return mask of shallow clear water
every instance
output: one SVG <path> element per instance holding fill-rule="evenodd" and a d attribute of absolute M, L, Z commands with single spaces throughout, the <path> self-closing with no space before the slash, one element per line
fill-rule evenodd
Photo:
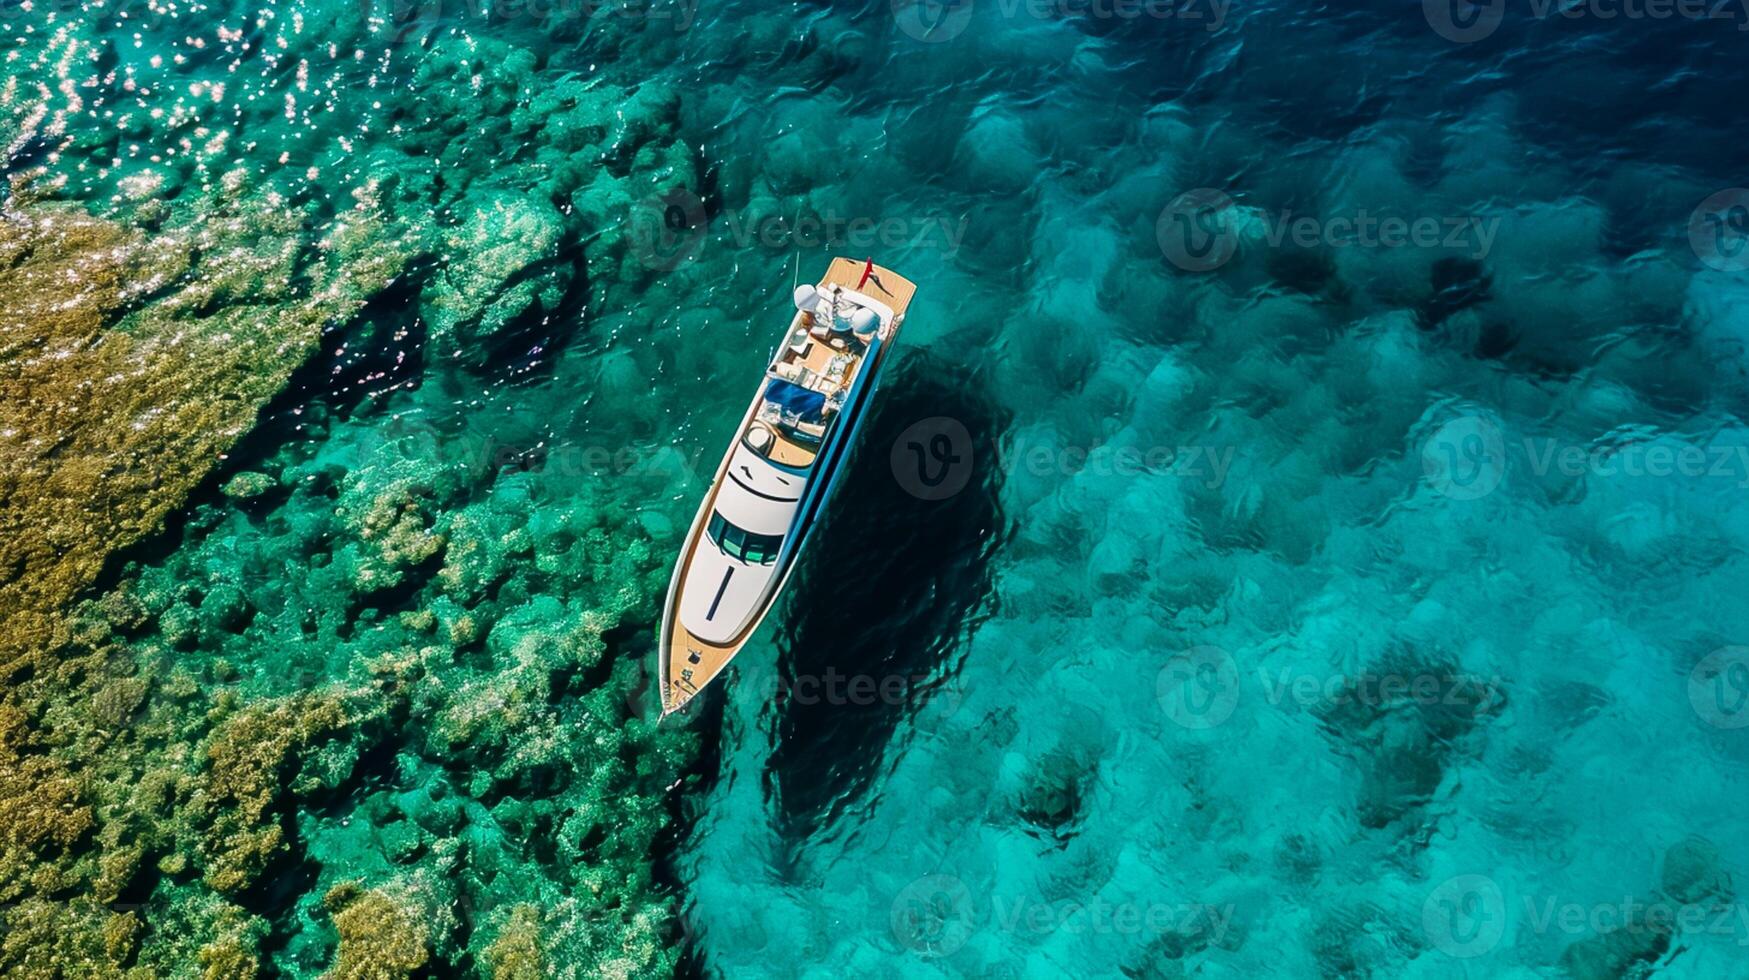
<path fill-rule="evenodd" d="M 1743 198 L 1714 196 L 1741 183 L 1743 11 L 1703 20 L 1505 6 L 1498 25 L 1430 4 L 1180 6 L 1161 16 L 983 2 L 958 6 L 691 4 L 489 20 L 438 5 L 396 10 L 402 40 L 337 46 L 313 75 L 334 110 L 301 116 L 299 70 L 263 27 L 230 69 L 238 112 L 242 164 L 329 227 L 370 178 L 405 221 L 422 214 L 440 229 L 391 292 L 333 331 L 223 471 L 378 487 L 419 466 L 442 474 L 429 509 L 473 521 L 450 536 L 502 555 L 479 587 L 413 580 L 358 619 L 301 629 L 296 612 L 347 594 L 302 557 L 348 530 L 307 524 L 335 501 L 303 489 L 261 504 L 206 493 L 137 572 L 165 584 L 243 567 L 255 621 L 238 639 L 202 633 L 174 654 L 197 676 L 217 654 L 241 665 L 252 697 L 350 676 L 418 631 L 390 615 L 432 608 L 444 628 L 475 602 L 485 631 L 612 605 L 609 657 L 647 663 L 667 563 L 783 318 L 791 284 L 839 254 L 868 255 L 919 283 L 903 342 L 845 484 L 778 613 L 687 723 L 706 745 L 685 785 L 653 792 L 679 821 L 642 859 L 678 906 L 686 969 L 727 976 L 1728 976 L 1741 969 L 1749 916 L 1728 880 L 1749 870 L 1734 811 L 1749 775 L 1745 430 Z M 559 903 L 593 886 L 537 842 L 562 820 L 519 811 L 586 766 L 470 783 L 462 743 L 424 738 L 417 706 L 404 746 L 388 738 L 371 785 L 292 814 L 305 879 L 242 906 L 274 921 L 264 964 L 300 976 L 323 968 L 334 942 L 317 905 L 337 881 L 393 879 L 392 845 L 362 832 L 391 795 L 440 782 L 474 802 L 449 870 L 470 913 L 445 969 L 486 970 L 472 933 L 497 935 L 508 902 Z M 127 211 L 129 167 L 79 167 L 15 147 L 15 161 L 69 170 L 66 198 Z M 323 29 L 352 40 L 355 6 L 311 4 L 293 53 L 321 61 Z M 520 664 L 508 641 L 458 649 L 455 688 Z M 571 129 L 542 92 L 579 80 L 596 116 Z M 187 201 L 226 168 L 174 164 L 162 197 Z M 552 570 L 578 538 L 571 521 L 602 534 L 587 570 Z M 546 243 L 494 279 L 500 238 Z M 562 726 L 582 703 L 563 681 L 543 692 Z M 176 136 L 147 128 L 105 148 L 118 157 Z M 166 68 L 175 92 L 206 70 L 199 57 Z M 554 212 L 514 223 L 522 196 Z"/>

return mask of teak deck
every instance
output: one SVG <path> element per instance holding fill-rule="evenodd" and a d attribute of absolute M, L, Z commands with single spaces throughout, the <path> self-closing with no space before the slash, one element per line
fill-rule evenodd
<path fill-rule="evenodd" d="M 664 716 L 680 709 L 713 680 L 748 641 L 781 592 L 795 561 L 794 555 L 764 609 L 730 644 L 720 645 L 701 640 L 684 628 L 678 612 L 684 580 L 684 569 L 689 566 L 714 506 L 715 497 L 733 452 L 758 411 L 757 399 L 734 431 L 733 438 L 688 533 L 667 602 L 666 625 L 670 631 L 660 655 L 667 657 L 662 665 L 661 712 Z M 895 324 L 886 344 L 888 349 L 895 340 L 904 315 L 915 294 L 916 285 L 888 269 L 875 265 L 871 281 L 858 290 L 865 262 L 843 257 L 834 259 L 826 275 L 818 282 L 822 292 L 837 284 L 888 304 L 894 312 Z M 809 353 L 811 359 L 819 349 L 827 350 L 821 358 L 822 367 L 835 351 L 817 340 Z M 788 344 L 789 334 L 784 333 L 783 342 Z"/>

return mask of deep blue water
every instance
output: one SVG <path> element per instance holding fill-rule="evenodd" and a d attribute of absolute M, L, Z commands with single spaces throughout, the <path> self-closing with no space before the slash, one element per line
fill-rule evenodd
<path fill-rule="evenodd" d="M 921 283 L 905 354 L 843 494 L 770 634 L 775 656 L 745 655 L 726 687 L 722 773 L 681 862 L 703 962 L 726 975 L 1111 976 L 1723 976 L 1739 970 L 1749 931 L 1736 903 L 1692 882 L 1745 863 L 1727 801 L 1742 797 L 1749 746 L 1732 726 L 1743 697 L 1744 439 L 1738 228 L 1727 201 L 1700 214 L 1717 248 L 1691 246 L 1690 217 L 1708 195 L 1740 184 L 1745 21 L 1560 14 L 1510 2 L 1488 37 L 1457 44 L 1434 29 L 1442 14 L 1421 4 L 1241 5 L 1168 17 L 1035 16 L 982 2 L 898 23 L 888 5 L 704 10 L 674 69 L 693 87 L 686 116 L 714 167 L 717 216 L 699 262 L 757 277 L 724 234 L 729 214 L 791 204 L 910 222 L 924 241 L 871 250 Z M 941 415 L 964 423 L 965 490 L 937 502 L 909 495 L 908 425 Z M 1368 217 L 1438 230 L 1405 242 L 1361 230 Z M 957 244 L 927 237 L 938 218 L 965 224 Z M 903 26 L 935 22 L 928 42 Z"/>

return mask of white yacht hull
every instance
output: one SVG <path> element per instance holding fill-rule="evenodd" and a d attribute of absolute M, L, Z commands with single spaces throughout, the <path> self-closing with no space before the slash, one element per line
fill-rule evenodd
<path fill-rule="evenodd" d="M 716 678 L 749 640 L 779 598 L 844 471 L 851 447 L 863 424 L 916 287 L 888 269 L 840 257 L 835 260 L 817 289 L 838 308 L 870 308 L 882 316 L 879 331 L 866 342 L 840 341 L 841 334 L 823 335 L 817 323 L 810 337 L 805 335 L 811 316 L 798 313 L 719 466 L 682 545 L 665 603 L 658 657 L 662 716 L 679 711 Z M 825 425 L 790 424 L 783 399 L 809 401 L 809 391 L 824 399 Z M 824 429 L 818 443 L 809 444 L 810 429 Z M 831 375 L 833 368 L 846 373 L 835 388 Z"/>

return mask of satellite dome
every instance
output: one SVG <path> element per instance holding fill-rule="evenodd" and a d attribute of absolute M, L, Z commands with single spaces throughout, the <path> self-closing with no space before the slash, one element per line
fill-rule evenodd
<path fill-rule="evenodd" d="M 866 308 L 859 308 L 850 318 L 850 327 L 858 336 L 865 337 L 874 333 L 879 325 L 879 316 L 874 310 Z"/>
<path fill-rule="evenodd" d="M 813 284 L 803 284 L 796 287 L 793 294 L 794 304 L 797 309 L 811 311 L 816 308 L 820 294 Z"/>

